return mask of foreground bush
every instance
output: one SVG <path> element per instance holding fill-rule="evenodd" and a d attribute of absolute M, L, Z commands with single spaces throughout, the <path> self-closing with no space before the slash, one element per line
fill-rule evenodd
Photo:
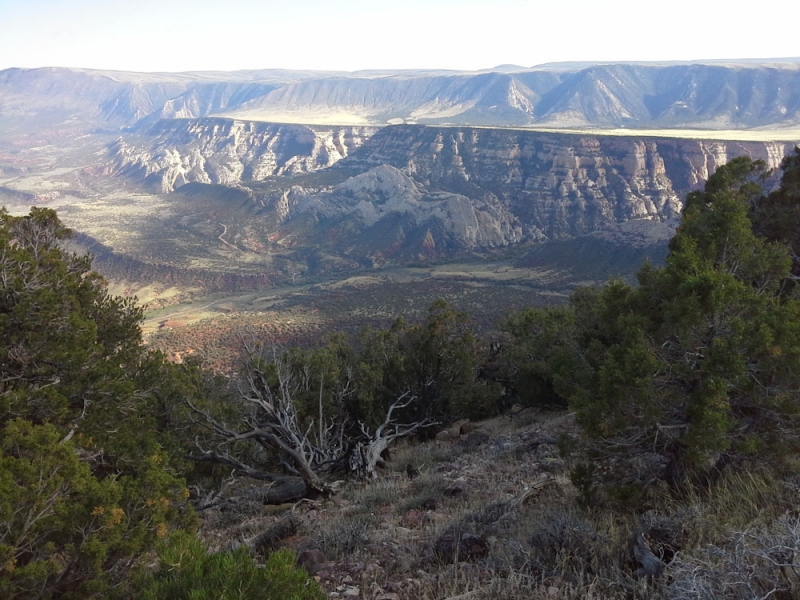
<path fill-rule="evenodd" d="M 184 533 L 178 533 L 160 549 L 161 566 L 156 574 L 143 580 L 139 585 L 144 600 L 178 600 L 182 599 L 207 600 L 317 600 L 325 597 L 318 585 L 311 579 L 305 571 L 295 566 L 295 558 L 292 552 L 283 550 L 271 554 L 263 567 L 259 566 L 245 549 L 229 552 L 209 554 L 194 536 Z"/>
<path fill-rule="evenodd" d="M 796 179 L 800 168 L 800 151 L 784 161 L 784 179 L 778 192 L 765 194 L 766 166 L 746 157 L 734 158 L 709 178 L 704 191 L 688 194 L 679 229 L 670 243 L 670 252 L 662 269 L 647 264 L 638 273 L 639 287 L 615 280 L 602 289 L 590 288 L 575 290 L 567 307 L 526 311 L 509 319 L 505 326 L 513 340 L 510 357 L 523 366 L 512 371 L 518 385 L 527 385 L 547 400 L 554 399 L 571 407 L 585 433 L 584 455 L 573 463 L 573 479 L 586 501 L 596 505 L 606 502 L 624 509 L 646 505 L 646 491 L 659 481 L 675 489 L 710 480 L 733 466 L 773 465 L 790 460 L 800 451 L 800 307 L 796 286 L 800 264 L 794 261 L 800 246 L 800 228 L 795 217 L 784 231 L 769 215 L 774 206 L 795 206 L 800 198 Z"/>
<path fill-rule="evenodd" d="M 61 243 L 71 235 L 52 210 L 34 208 L 27 217 L 13 217 L 0 208 L 0 463 L 0 598 L 106 598 L 123 588 L 133 566 L 172 530 L 195 527 L 196 519 L 187 504 L 188 492 L 181 474 L 185 467 L 175 433 L 174 404 L 196 390 L 178 377 L 180 373 L 143 345 L 139 326 L 143 314 L 133 300 L 110 296 L 103 278 L 91 270 L 91 257 L 67 253 Z"/>

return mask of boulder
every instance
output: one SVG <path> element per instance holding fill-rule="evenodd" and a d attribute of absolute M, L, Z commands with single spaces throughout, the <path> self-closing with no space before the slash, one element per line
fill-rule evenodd
<path fill-rule="evenodd" d="M 436 434 L 435 439 L 437 443 L 450 442 L 455 442 L 458 438 L 458 434 L 453 432 L 450 430 L 442 430 Z"/>
<path fill-rule="evenodd" d="M 326 561 L 324 554 L 319 549 L 309 549 L 300 553 L 297 560 L 298 565 L 306 569 L 310 575 L 315 575 Z"/>
<path fill-rule="evenodd" d="M 443 494 L 449 497 L 461 497 L 465 496 L 469 490 L 469 485 L 465 477 L 460 477 L 445 487 Z"/>

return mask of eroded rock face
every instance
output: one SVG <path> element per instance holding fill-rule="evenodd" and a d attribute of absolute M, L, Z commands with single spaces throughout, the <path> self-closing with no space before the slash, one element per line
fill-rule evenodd
<path fill-rule="evenodd" d="M 800 121 L 800 73 L 793 58 L 756 64 L 752 61 L 707 64 L 592 64 L 503 69 L 475 72 L 390 71 L 345 73 L 274 70 L 241 72 L 133 73 L 57 68 L 0 70 L 0 117 L 34 131 L 50 127 L 88 132 L 95 128 L 114 129 L 156 119 L 183 119 L 213 116 L 286 123 L 339 123 L 382 126 L 388 123 L 415 123 L 492 126 L 621 127 L 731 129 L 765 127 L 796 127 Z"/>
<path fill-rule="evenodd" d="M 326 205 L 344 210 L 351 208 L 359 213 L 365 226 L 371 226 L 391 214 L 405 214 L 417 225 L 433 220 L 460 245 L 467 248 L 479 246 L 490 247 L 505 245 L 521 241 L 522 231 L 516 218 L 500 204 L 489 199 L 475 199 L 459 194 L 441 191 L 431 192 L 416 182 L 408 175 L 389 165 L 382 165 L 346 181 L 333 189 Z"/>
<path fill-rule="evenodd" d="M 638 245 L 662 244 L 672 233 L 687 192 L 701 187 L 711 173 L 734 156 L 749 155 L 776 169 L 791 143 L 738 142 L 546 133 L 520 130 L 393 125 L 379 130 L 355 127 L 315 128 L 293 125 L 273 125 L 221 119 L 201 119 L 181 121 L 161 121 L 146 131 L 119 139 L 112 149 L 115 173 L 124 174 L 166 193 L 190 182 L 238 186 L 278 176 L 267 186 L 251 186 L 241 192 L 257 205 L 270 241 L 284 247 L 315 246 L 358 261 L 371 261 L 377 266 L 386 262 L 446 257 L 459 252 L 503 247 L 521 243 L 572 238 L 592 234 L 617 242 L 635 238 Z M 331 170 L 312 179 L 294 176 L 325 169 Z"/>
<path fill-rule="evenodd" d="M 347 218 L 354 222 L 353 229 L 361 231 L 372 229 L 378 230 L 389 221 L 400 219 L 406 232 L 420 231 L 419 251 L 427 255 L 439 254 L 443 244 L 449 248 L 497 247 L 519 242 L 523 239 L 523 228 L 518 219 L 492 195 L 473 198 L 460 194 L 432 189 L 414 180 L 411 176 L 390 165 L 380 165 L 330 188 L 321 190 L 293 186 L 280 192 L 273 192 L 261 200 L 266 205 L 274 206 L 279 220 L 285 222 L 311 211 L 319 222 L 325 222 Z M 389 246 L 395 242 L 383 236 Z M 379 243 L 370 245 L 375 249 L 381 248 Z"/>
<path fill-rule="evenodd" d="M 701 187 L 710 174 L 734 156 L 745 155 L 765 160 L 769 168 L 777 168 L 782 158 L 793 145 L 781 142 L 736 142 L 559 134 L 512 130 L 397 126 L 383 129 L 375 134 L 349 163 L 360 161 L 366 165 L 391 164 L 427 186 L 458 192 L 473 199 L 490 193 L 521 222 L 525 239 L 554 238 L 577 235 L 635 219 L 662 221 L 679 216 L 685 193 Z"/>
<path fill-rule="evenodd" d="M 539 124 L 557 127 L 683 127 L 716 129 L 762 127 L 775 124 L 796 125 L 800 116 L 797 99 L 800 86 L 800 74 L 794 65 L 756 64 L 677 65 L 605 64 L 563 69 L 515 69 L 511 72 L 457 73 L 444 74 L 384 72 L 382 77 L 337 76 L 305 78 L 281 86 L 234 108 L 231 115 L 241 118 L 288 119 L 293 122 L 305 123 L 347 115 L 354 122 L 368 124 L 400 123 L 506 126 Z"/>
<path fill-rule="evenodd" d="M 355 150 L 374 132 L 374 128 L 345 127 L 311 128 L 299 125 L 280 125 L 210 118 L 186 120 L 162 120 L 137 134 L 119 138 L 111 149 L 114 173 L 134 176 L 144 180 L 157 190 L 166 193 L 191 182 L 211 184 L 232 185 L 250 181 L 260 181 L 270 176 L 305 173 L 329 167 Z"/>

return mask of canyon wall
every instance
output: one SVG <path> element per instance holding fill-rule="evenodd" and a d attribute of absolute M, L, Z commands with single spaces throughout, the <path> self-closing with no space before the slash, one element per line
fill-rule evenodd
<path fill-rule="evenodd" d="M 436 252 L 506 246 L 520 243 L 568 238 L 617 228 L 628 222 L 671 223 L 678 219 L 687 192 L 701 188 L 710 174 L 733 157 L 743 155 L 762 160 L 774 170 L 794 145 L 782 142 L 746 142 L 550 133 L 512 129 L 402 125 L 381 128 L 275 125 L 214 118 L 163 120 L 117 140 L 111 147 L 111 172 L 168 193 L 189 183 L 235 186 L 245 189 L 256 205 L 264 209 L 270 235 L 297 236 L 291 225 L 302 217 L 310 245 L 332 239 L 367 253 L 412 244 L 411 255 L 436 246 Z M 311 180 L 302 176 L 315 171 L 326 173 Z M 267 187 L 253 184 L 269 179 Z"/>
<path fill-rule="evenodd" d="M 702 186 L 710 174 L 731 158 L 742 155 L 764 160 L 769 168 L 778 168 L 783 157 L 794 145 L 782 142 L 745 142 L 566 134 L 486 128 L 394 126 L 378 130 L 347 163 L 367 168 L 387 163 L 407 174 L 423 185 L 465 195 L 472 198 L 493 195 L 523 222 L 526 237 L 555 237 L 576 235 L 609 225 L 634 219 L 667 220 L 678 216 L 686 193 Z"/>
<path fill-rule="evenodd" d="M 326 168 L 352 153 L 374 132 L 374 128 L 347 127 L 313 128 L 297 125 L 282 125 L 207 118 L 159 120 L 151 126 L 137 129 L 137 133 L 119 138 L 110 148 L 114 173 L 140 179 L 156 190 L 165 193 L 192 182 L 211 184 L 232 185 L 250 181 L 260 181 L 272 176 L 304 173 Z"/>
<path fill-rule="evenodd" d="M 230 72 L 162 73 L 133 73 L 56 68 L 0 70 L 0 123 L 28 130 L 112 131 L 163 118 L 198 118 L 216 116 L 263 122 L 338 125 L 375 125 L 405 123 L 495 126 L 541 126 L 561 128 L 696 128 L 713 129 L 787 128 L 800 126 L 800 64 L 795 58 L 778 61 L 732 61 L 726 64 L 674 63 L 628 63 L 561 65 L 479 71 L 389 71 L 348 73 L 270 70 Z"/>

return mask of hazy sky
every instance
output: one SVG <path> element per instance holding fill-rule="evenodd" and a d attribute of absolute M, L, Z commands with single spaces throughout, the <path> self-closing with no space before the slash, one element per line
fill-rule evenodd
<path fill-rule="evenodd" d="M 715 2 L 707 0 L 673 0 L 657 2 L 621 0 L 363 0 L 0 0 L 0 68 L 58 66 L 145 71 L 218 70 L 274 68 L 339 70 L 417 68 L 480 69 L 508 63 L 526 66 L 555 61 L 669 60 L 787 57 L 800 55 L 800 37 L 796 31 L 800 8 L 795 0 L 775 0 L 764 3 Z"/>

